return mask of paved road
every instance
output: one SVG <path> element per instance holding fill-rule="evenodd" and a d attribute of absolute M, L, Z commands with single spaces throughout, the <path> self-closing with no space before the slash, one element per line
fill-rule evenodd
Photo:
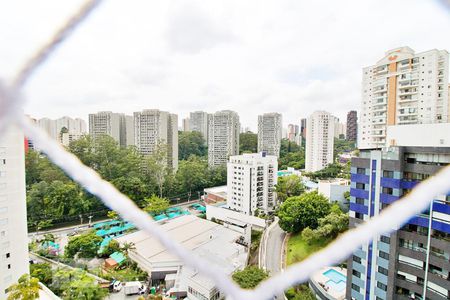
<path fill-rule="evenodd" d="M 263 240 L 261 244 L 262 250 L 260 253 L 263 256 L 260 261 L 260 267 L 262 267 L 266 270 L 272 275 L 282 271 L 282 253 L 283 243 L 286 233 L 279 227 L 278 222 L 278 218 L 266 231 L 263 236 Z M 273 299 L 281 300 L 285 298 L 284 294 L 278 294 Z"/>
<path fill-rule="evenodd" d="M 281 271 L 282 244 L 285 237 L 285 232 L 281 229 L 278 224 L 273 226 L 267 235 L 266 253 L 265 264 L 266 270 L 270 272 L 271 276 Z"/>

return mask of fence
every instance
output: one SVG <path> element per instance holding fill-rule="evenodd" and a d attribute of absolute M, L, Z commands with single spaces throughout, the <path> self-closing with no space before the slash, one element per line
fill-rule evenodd
<path fill-rule="evenodd" d="M 218 268 L 199 259 L 192 253 L 170 239 L 148 215 L 137 207 L 132 201 L 122 194 L 109 183 L 101 179 L 99 175 L 84 165 L 72 154 L 66 152 L 64 148 L 31 123 L 21 112 L 21 107 L 24 101 L 20 93 L 22 87 L 34 72 L 73 31 L 98 5 L 101 1 L 91 1 L 87 2 L 55 35 L 21 70 L 10 85 L 0 82 L 0 135 L 10 123 L 14 123 L 22 128 L 25 133 L 57 165 L 87 190 L 101 199 L 107 206 L 116 211 L 126 220 L 131 222 L 141 229 L 158 238 L 165 247 L 175 254 L 187 265 L 197 270 L 212 279 L 221 290 L 228 295 L 229 299 L 268 299 L 282 292 L 292 285 L 304 282 L 316 271 L 322 268 L 339 262 L 348 257 L 355 249 L 368 242 L 375 236 L 398 229 L 403 224 L 414 215 L 426 209 L 434 196 L 450 193 L 450 167 L 445 168 L 435 176 L 421 183 L 409 194 L 387 208 L 379 215 L 358 227 L 345 233 L 327 247 L 311 256 L 304 261 L 296 264 L 262 283 L 253 291 L 240 289 L 235 283 Z M 444 4 L 449 2 L 440 1 Z"/>

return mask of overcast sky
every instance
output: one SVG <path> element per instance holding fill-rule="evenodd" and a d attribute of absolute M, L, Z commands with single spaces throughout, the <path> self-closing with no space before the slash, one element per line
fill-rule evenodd
<path fill-rule="evenodd" d="M 256 129 L 257 114 L 276 111 L 283 114 L 284 124 L 295 123 L 315 110 L 326 110 L 345 120 L 347 110 L 359 109 L 361 74 L 362 67 L 373 64 L 384 56 L 386 50 L 406 45 L 419 52 L 435 48 L 450 50 L 450 14 L 438 1 L 424 0 L 321 1 L 315 0 L 268 1 L 254 0 L 192 1 L 106 0 L 35 75 L 26 87 L 25 92 L 28 102 L 24 111 L 32 116 L 56 118 L 65 115 L 87 119 L 88 113 L 104 110 L 129 113 L 148 108 L 167 110 L 179 114 L 179 123 L 190 111 L 201 110 L 212 112 L 225 109 L 235 110 L 239 113 L 242 125 Z M 9 79 L 21 65 L 83 1 L 77 0 L 3 1 L 0 5 L 0 78 Z"/>

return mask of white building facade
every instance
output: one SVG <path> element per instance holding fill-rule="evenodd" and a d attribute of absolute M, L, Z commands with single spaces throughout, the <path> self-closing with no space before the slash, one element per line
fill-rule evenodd
<path fill-rule="evenodd" d="M 239 154 L 239 142 L 240 126 L 239 117 L 237 113 L 233 111 L 226 110 L 224 111 L 220 111 L 210 115 L 208 118 L 208 163 L 210 167 L 225 165 L 230 156 Z"/>
<path fill-rule="evenodd" d="M 446 50 L 432 50 L 416 54 L 410 47 L 401 47 L 386 52 L 385 57 L 372 66 L 363 68 L 362 103 L 358 133 L 358 148 L 363 149 L 383 148 L 386 144 L 386 127 L 394 125 L 445 123 L 449 121 L 449 110 L 448 83 L 449 55 Z"/>
<path fill-rule="evenodd" d="M 133 117 L 120 113 L 114 113 L 110 111 L 104 111 L 93 114 L 89 114 L 89 134 L 95 139 L 103 135 L 107 135 L 112 137 L 120 146 L 125 147 L 130 145 L 134 145 L 134 126 Z"/>
<path fill-rule="evenodd" d="M 257 210 L 265 213 L 272 212 L 276 206 L 275 186 L 277 182 L 277 175 L 278 165 L 276 156 L 268 156 L 263 153 L 258 153 L 254 154 L 245 154 L 237 156 L 231 156 L 227 168 L 227 183 L 228 187 L 227 198 L 227 205 L 230 209 L 238 211 L 247 215 L 254 215 Z"/>
<path fill-rule="evenodd" d="M 306 143 L 305 171 L 312 172 L 321 170 L 329 164 L 333 162 L 334 133 L 335 117 L 326 111 L 315 111 L 307 120 Z"/>
<path fill-rule="evenodd" d="M 24 138 L 22 131 L 14 127 L 9 127 L 0 138 L 0 299 L 6 299 L 6 289 L 13 284 L 24 274 L 29 272 L 28 253 L 27 220 L 26 206 L 25 185 Z"/>
<path fill-rule="evenodd" d="M 190 112 L 189 123 L 189 130 L 192 131 L 200 132 L 202 135 L 206 143 L 208 140 L 208 113 L 201 111 Z"/>
<path fill-rule="evenodd" d="M 282 133 L 282 115 L 278 113 L 266 113 L 258 116 L 258 152 L 266 151 L 268 155 L 273 155 L 279 158 L 280 152 Z"/>
<path fill-rule="evenodd" d="M 155 151 L 158 144 L 163 144 L 167 145 L 168 157 L 167 155 L 168 166 L 174 170 L 178 169 L 178 116 L 175 114 L 171 114 L 167 112 L 154 109 L 147 109 L 140 112 L 134 112 L 135 144 L 139 152 L 145 155 L 150 155 Z"/>

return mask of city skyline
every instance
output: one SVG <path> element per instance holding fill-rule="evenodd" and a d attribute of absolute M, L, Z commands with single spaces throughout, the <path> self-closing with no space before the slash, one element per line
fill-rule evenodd
<path fill-rule="evenodd" d="M 408 3 L 399 1 L 388 5 L 393 9 L 386 11 L 380 2 L 350 4 L 354 13 L 338 3 L 283 3 L 259 5 L 255 3 L 227 3 L 221 8 L 215 2 L 202 5 L 195 3 L 160 4 L 138 3 L 132 6 L 121 7 L 122 3 L 107 3 L 86 22 L 67 44 L 60 48 L 53 59 L 27 85 L 26 94 L 32 95 L 24 111 L 39 117 L 47 116 L 51 118 L 64 114 L 65 108 L 70 107 L 72 116 L 86 119 L 89 112 L 107 110 L 120 111 L 127 114 L 154 106 L 165 111 L 176 111 L 182 119 L 189 111 L 202 109 L 206 111 L 233 110 L 242 116 L 241 124 L 256 130 L 256 116 L 265 112 L 277 111 L 283 114 L 286 124 L 294 123 L 316 110 L 328 109 L 343 121 L 347 111 L 359 106 L 360 93 L 361 67 L 369 65 L 383 54 L 385 50 L 407 45 L 419 52 L 433 48 L 450 49 L 449 42 L 436 35 L 426 35 L 425 32 L 436 32 L 450 23 L 446 13 L 433 1 Z M 9 32 L 0 29 L 0 39 L 8 42 L 10 46 L 0 50 L 1 56 L 6 58 L 0 71 L 2 77 L 12 74 L 36 44 L 42 44 L 47 36 L 77 5 L 79 1 L 68 2 L 46 1 L 38 4 L 28 3 L 29 9 L 24 12 L 20 2 L 7 4 L 0 14 Z M 410 16 L 434 16 L 421 23 L 410 22 Z M 384 23 L 377 24 L 365 20 L 386 15 Z M 16 15 L 22 16 L 35 26 L 23 26 Z M 116 19 L 114 25 L 107 21 L 115 14 L 124 16 Z M 406 12 L 390 19 L 388 15 L 400 10 Z M 54 14 L 41 18 L 51 5 Z M 378 33 L 383 31 L 383 44 L 379 44 Z M 304 41 L 309 39 L 313 46 L 305 48 Z M 22 36 L 20 40 L 10 38 L 12 33 Z M 190 31 L 185 35 L 179 34 L 187 27 Z M 320 13 L 321 18 L 312 18 L 313 13 Z M 249 14 L 256 6 L 259 13 Z M 354 24 L 360 24 L 361 29 L 355 29 Z"/>

